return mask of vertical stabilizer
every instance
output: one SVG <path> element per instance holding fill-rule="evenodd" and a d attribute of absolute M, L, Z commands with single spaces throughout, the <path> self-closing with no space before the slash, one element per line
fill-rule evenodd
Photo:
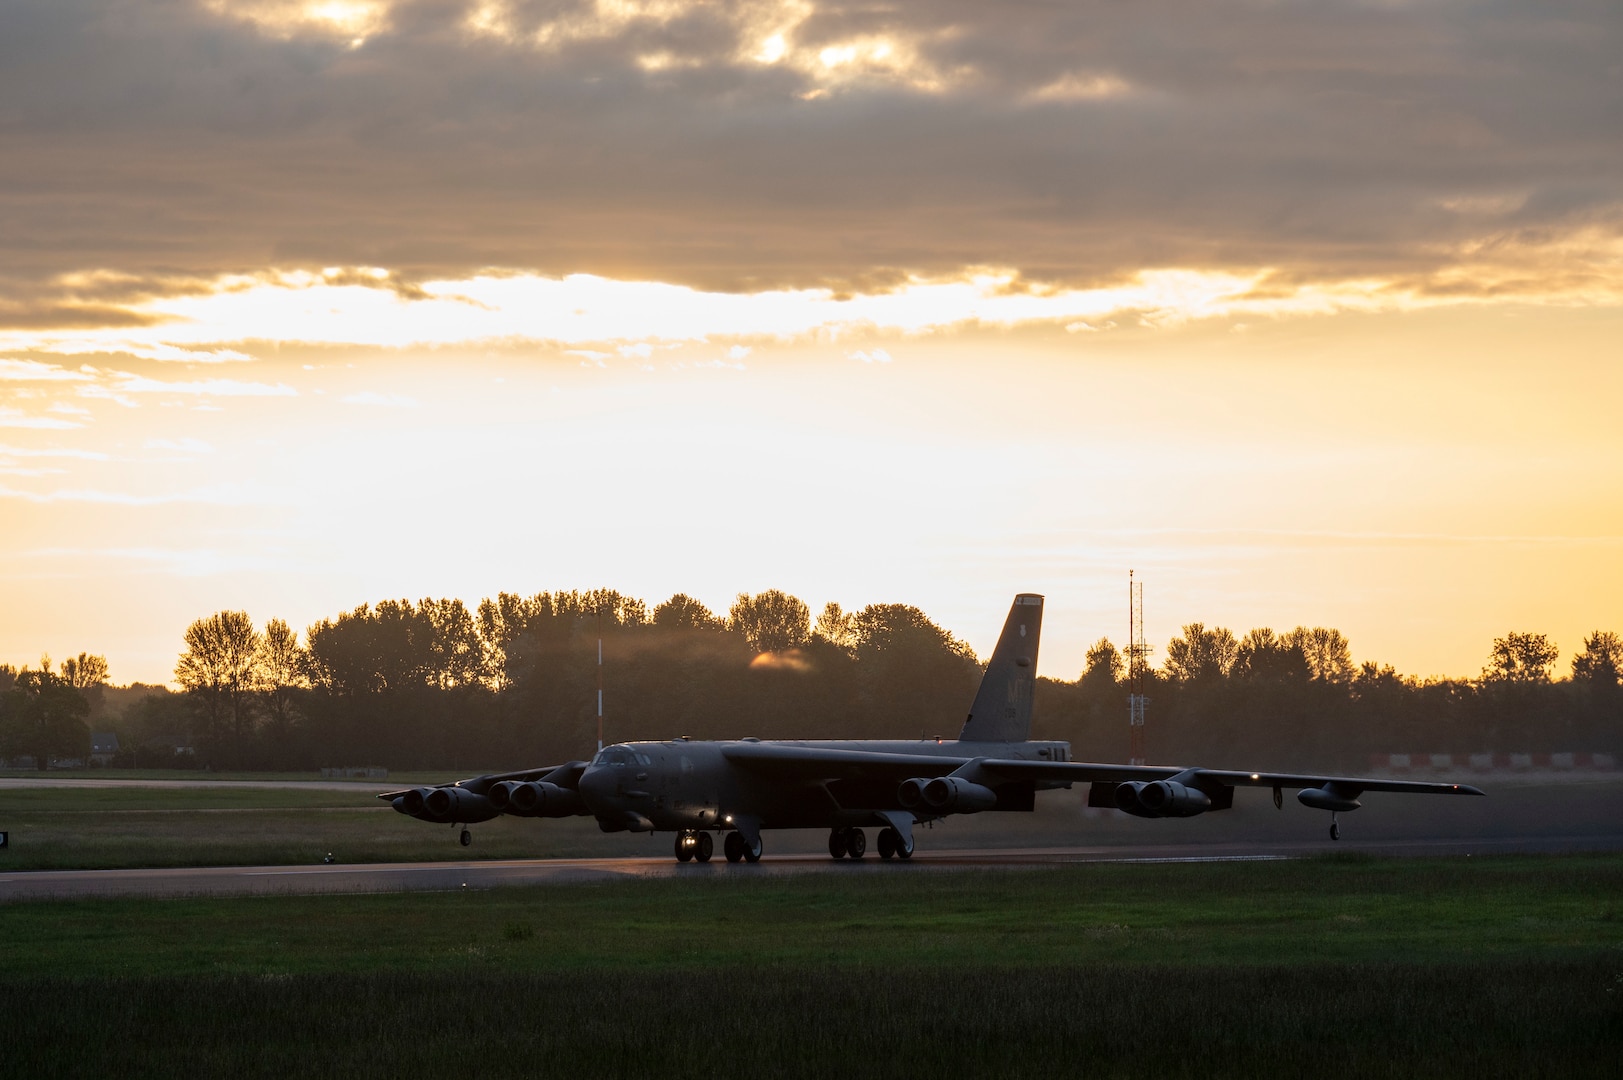
<path fill-rule="evenodd" d="M 1015 599 L 960 736 L 961 741 L 996 742 L 1020 742 L 1029 738 L 1044 597 L 1034 594 L 1019 594 Z"/>

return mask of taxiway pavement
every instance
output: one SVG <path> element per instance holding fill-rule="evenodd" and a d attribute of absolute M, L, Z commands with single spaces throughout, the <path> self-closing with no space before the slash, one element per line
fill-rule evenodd
<path fill-rule="evenodd" d="M 942 869 L 1030 870 L 1082 863 L 1245 861 L 1296 858 L 1333 851 L 1410 857 L 1623 850 L 1623 834 L 1602 836 L 1418 839 L 1359 842 L 1282 842 L 998 849 L 919 850 L 911 860 L 834 860 L 824 855 L 795 854 L 767 855 L 759 864 L 727 864 L 719 855 L 708 864 L 680 864 L 670 857 L 515 860 L 343 865 L 171 868 L 0 873 L 0 902 L 50 899 L 321 894 L 445 891 L 521 886 L 551 886 L 641 878 L 729 875 L 928 872 Z"/>

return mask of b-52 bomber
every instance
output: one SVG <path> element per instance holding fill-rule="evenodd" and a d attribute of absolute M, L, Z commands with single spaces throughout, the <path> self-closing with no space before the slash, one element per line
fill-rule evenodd
<path fill-rule="evenodd" d="M 1301 774 L 1072 762 L 1068 742 L 1028 740 L 1043 606 L 1043 596 L 1020 593 L 1014 601 L 958 740 L 740 741 L 677 740 L 612 744 L 590 760 L 482 776 L 445 785 L 387 792 L 378 796 L 404 815 L 460 827 L 463 846 L 472 841 L 466 826 L 505 814 L 542 819 L 592 815 L 604 832 L 673 832 L 677 860 L 708 862 L 719 834 L 728 862 L 760 860 L 765 830 L 828 828 L 831 857 L 862 859 L 867 849 L 865 829 L 877 828 L 877 851 L 883 859 L 910 859 L 915 849 L 914 827 L 956 814 L 1033 810 L 1036 793 L 1088 783 L 1088 806 L 1115 808 L 1144 818 L 1180 818 L 1231 808 L 1236 787 L 1270 787 L 1277 807 L 1285 787 L 1297 787 L 1301 804 L 1331 813 L 1330 838 L 1340 839 L 1336 814 L 1357 809 L 1365 792 L 1483 795 L 1475 786 Z"/>

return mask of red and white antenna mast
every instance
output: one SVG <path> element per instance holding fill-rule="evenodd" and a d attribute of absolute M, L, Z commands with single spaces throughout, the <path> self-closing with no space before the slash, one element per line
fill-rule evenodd
<path fill-rule="evenodd" d="M 1134 580 L 1134 571 L 1130 570 L 1129 581 L 1130 602 L 1127 671 L 1130 737 L 1129 764 L 1144 766 L 1147 762 L 1144 745 L 1145 707 L 1146 703 L 1145 688 L 1150 650 L 1145 638 L 1143 610 L 1143 583 Z"/>

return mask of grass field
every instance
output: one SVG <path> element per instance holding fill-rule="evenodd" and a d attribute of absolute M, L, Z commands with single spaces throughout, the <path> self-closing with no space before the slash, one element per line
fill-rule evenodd
<path fill-rule="evenodd" d="M 520 1075 L 679 1076 L 1144 1075 L 1148 1069 L 1197 1076 L 1335 1074 L 1485 1076 L 1610 1074 L 1623 1051 L 1623 856 L 1394 860 L 1349 856 L 1277 863 L 1073 866 L 1049 870 L 657 879 L 473 893 L 0 904 L 0 1012 L 10 1033 L 0 1071 L 14 1075 L 388 1075 L 498 1071 Z"/>

